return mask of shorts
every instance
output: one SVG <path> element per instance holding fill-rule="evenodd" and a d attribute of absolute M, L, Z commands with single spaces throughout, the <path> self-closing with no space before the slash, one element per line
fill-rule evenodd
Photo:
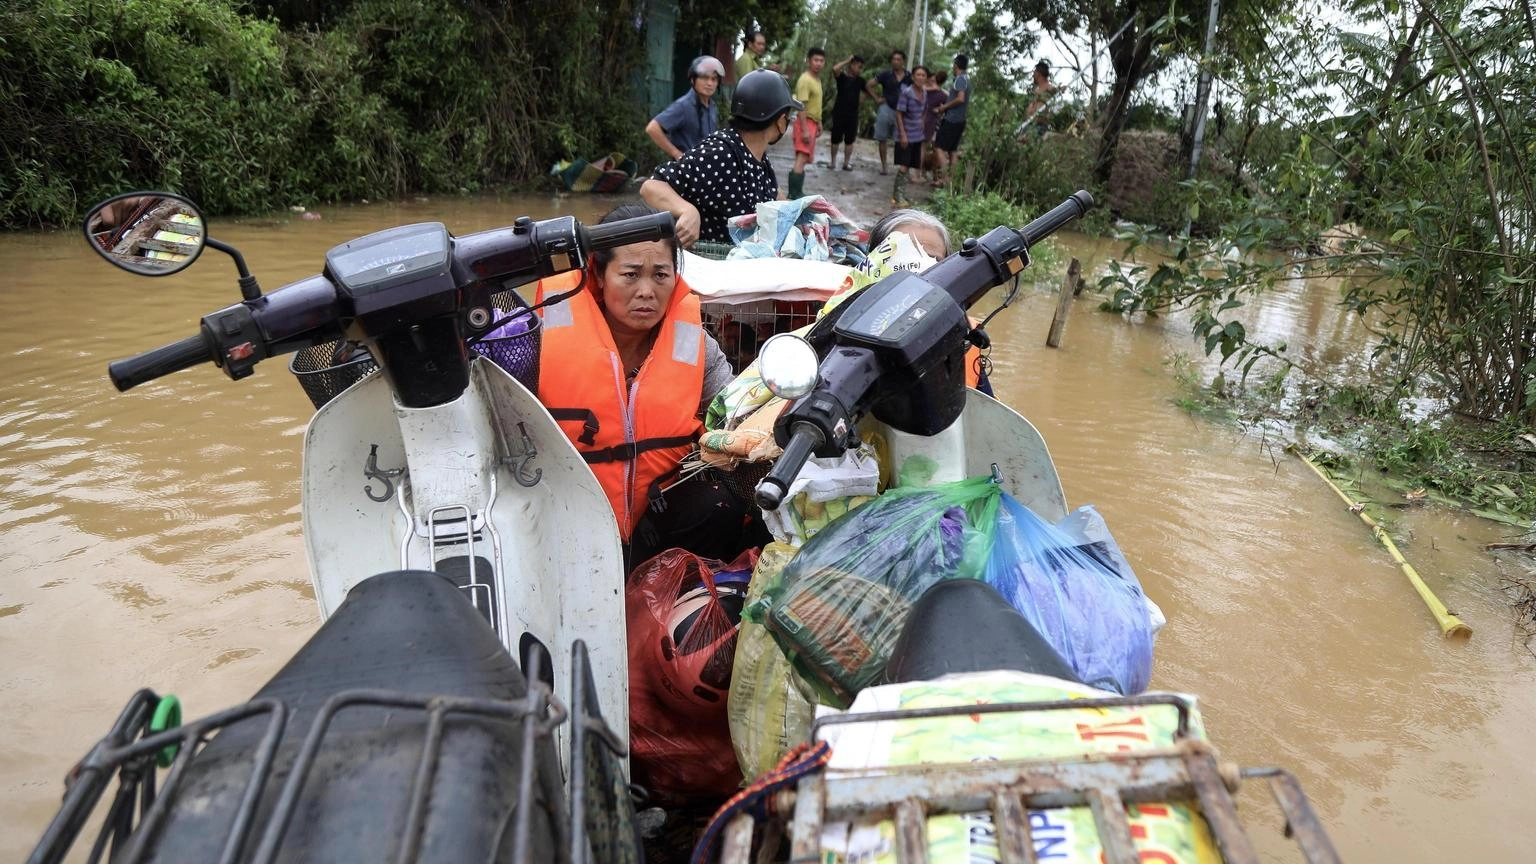
<path fill-rule="evenodd" d="M 793 126 L 793 147 L 796 154 L 804 154 L 809 157 L 814 157 L 815 140 L 820 133 L 820 123 L 802 114 L 796 117 Z"/>
<path fill-rule="evenodd" d="M 935 137 L 935 148 L 949 152 L 957 151 L 965 126 L 965 121 L 956 121 L 943 120 L 940 125 Z"/>
<path fill-rule="evenodd" d="M 898 115 L 894 107 L 882 102 L 878 109 L 874 129 L 874 139 L 878 141 L 891 141 L 896 140 L 897 136 L 896 124 L 898 120 Z"/>
<path fill-rule="evenodd" d="M 915 141 L 907 145 L 896 144 L 894 163 L 897 167 L 921 168 L 923 141 Z"/>
<path fill-rule="evenodd" d="M 834 114 L 832 118 L 830 140 L 833 145 L 842 144 L 850 145 L 855 142 L 858 123 L 858 115 L 855 113 L 844 116 Z"/>

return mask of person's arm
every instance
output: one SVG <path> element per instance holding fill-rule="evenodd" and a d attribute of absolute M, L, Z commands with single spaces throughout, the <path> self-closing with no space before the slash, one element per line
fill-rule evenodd
<path fill-rule="evenodd" d="M 707 331 L 704 335 L 705 341 L 704 376 L 700 403 L 699 416 L 703 417 L 716 396 L 736 378 L 728 358 L 724 354 L 717 341 Z"/>
<path fill-rule="evenodd" d="M 683 151 L 674 145 L 667 137 L 665 131 L 657 120 L 653 118 L 646 126 L 644 131 L 652 141 L 672 159 L 682 158 Z"/>
<path fill-rule="evenodd" d="M 873 100 L 877 100 L 881 98 L 875 89 L 878 85 L 878 75 L 866 81 L 864 89 L 867 96 Z"/>
<path fill-rule="evenodd" d="M 841 74 L 842 70 L 852 61 L 852 55 L 833 65 L 832 69 L 835 74 Z"/>
<path fill-rule="evenodd" d="M 640 186 L 640 195 L 647 204 L 655 209 L 672 213 L 675 220 L 675 234 L 680 244 L 686 248 L 691 248 L 699 238 L 700 224 L 700 216 L 696 207 L 681 197 L 668 182 L 653 177 Z"/>
<path fill-rule="evenodd" d="M 934 109 L 934 113 L 941 114 L 954 107 L 966 102 L 967 91 L 963 90 L 958 92 L 955 98 L 950 99 Z"/>

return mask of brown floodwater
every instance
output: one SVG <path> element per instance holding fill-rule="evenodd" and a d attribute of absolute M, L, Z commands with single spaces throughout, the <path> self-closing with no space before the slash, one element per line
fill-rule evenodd
<path fill-rule="evenodd" d="M 1512 530 L 1442 509 L 1397 510 L 1393 529 L 1407 555 L 1451 608 L 1477 631 L 1470 642 L 1446 642 L 1399 571 L 1361 525 L 1305 466 L 1270 442 L 1192 418 L 1177 408 L 1169 354 L 1198 352 L 1179 316 L 1135 324 L 1094 311 L 1095 300 L 1078 301 L 1061 350 L 1043 346 L 1055 296 L 1032 292 L 992 324 L 997 394 L 1039 425 L 1055 456 L 1070 504 L 1097 504 L 1169 623 L 1159 639 L 1154 686 L 1199 694 L 1211 734 L 1225 755 L 1247 764 L 1279 764 L 1301 776 L 1346 861 L 1536 861 L 1536 836 L 1525 829 L 1536 795 L 1536 662 L 1515 637 L 1496 569 L 1480 548 Z M 111 269 L 68 233 L 0 235 L 0 381 L 0 685 L 0 723 L 10 738 L 0 757 L 0 860 L 23 857 L 60 800 L 63 778 L 138 686 L 179 694 L 194 717 L 244 699 L 280 667 L 318 625 L 300 534 L 300 448 L 310 405 L 281 362 L 270 361 L 243 382 L 204 367 L 118 395 L 104 375 L 108 361 L 193 334 L 201 315 L 237 299 L 232 266 L 213 251 L 182 275 L 146 280 Z M 461 233 L 566 211 L 588 220 L 607 202 L 541 198 L 448 200 L 326 209 L 323 220 L 214 221 L 212 234 L 239 247 L 267 289 L 315 272 L 329 246 L 375 229 L 431 218 Z M 1290 339 L 1315 363 L 1354 364 L 1366 353 L 1363 328 L 1340 313 L 1329 285 L 1301 283 L 1272 292 L 1256 311 L 1262 333 Z M 1291 859 L 1264 791 L 1254 785 L 1242 796 L 1269 859 Z M 1065 244 L 1095 272 L 1110 250 L 1103 243 L 1069 235 Z"/>

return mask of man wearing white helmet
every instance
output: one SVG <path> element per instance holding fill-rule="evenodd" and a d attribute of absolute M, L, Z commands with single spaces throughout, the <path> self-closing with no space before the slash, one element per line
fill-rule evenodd
<path fill-rule="evenodd" d="M 690 90 L 672 103 L 647 124 L 644 132 L 672 159 L 677 159 L 717 129 L 717 114 L 712 99 L 724 74 L 724 68 L 720 61 L 710 55 L 702 55 L 694 59 L 689 68 Z"/>

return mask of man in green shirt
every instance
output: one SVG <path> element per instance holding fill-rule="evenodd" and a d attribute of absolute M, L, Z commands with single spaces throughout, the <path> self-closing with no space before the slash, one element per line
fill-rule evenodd
<path fill-rule="evenodd" d="M 806 166 L 813 161 L 815 142 L 820 133 L 823 96 L 820 74 L 825 64 L 825 50 L 819 47 L 812 47 L 807 54 L 807 68 L 797 81 L 793 97 L 805 106 L 795 119 L 793 130 L 793 143 L 795 154 L 795 162 L 788 178 L 788 197 L 793 200 L 803 196 L 804 173 Z"/>
<path fill-rule="evenodd" d="M 760 59 L 766 50 L 766 36 L 760 31 L 750 31 L 745 38 L 743 52 L 735 60 L 735 78 L 738 82 L 749 73 L 761 67 Z"/>

